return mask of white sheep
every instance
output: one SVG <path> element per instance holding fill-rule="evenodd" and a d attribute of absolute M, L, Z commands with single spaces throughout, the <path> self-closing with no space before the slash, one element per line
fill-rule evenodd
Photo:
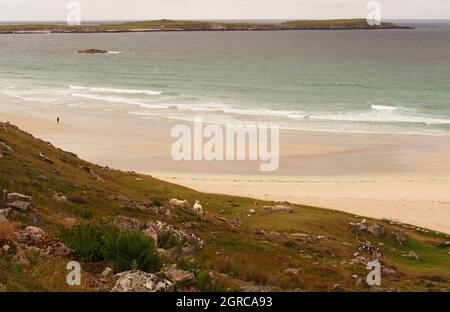
<path fill-rule="evenodd" d="M 204 215 L 204 211 L 202 205 L 201 206 L 199 202 L 197 199 L 194 205 L 193 204 L 192 210 L 194 213 L 198 215 L 199 215 L 202 219 Z"/>
<path fill-rule="evenodd" d="M 189 209 L 189 202 L 186 200 L 179 200 L 174 198 L 169 201 L 171 202 L 169 202 L 172 208 L 180 208 Z"/>

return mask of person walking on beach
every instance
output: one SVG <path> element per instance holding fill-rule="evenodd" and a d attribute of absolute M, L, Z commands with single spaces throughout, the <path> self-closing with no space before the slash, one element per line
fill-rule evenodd
<path fill-rule="evenodd" d="M 57 124 L 61 123 L 60 122 L 60 118 L 58 116 L 57 118 Z"/>

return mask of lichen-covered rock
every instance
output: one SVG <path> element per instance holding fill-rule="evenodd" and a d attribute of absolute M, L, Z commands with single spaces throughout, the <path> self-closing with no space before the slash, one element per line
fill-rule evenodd
<path fill-rule="evenodd" d="M 367 233 L 371 234 L 377 237 L 384 235 L 385 231 L 385 229 L 383 225 L 376 223 L 372 224 L 366 223 L 364 219 L 362 222 L 355 223 L 349 222 L 349 226 L 355 234 Z"/>
<path fill-rule="evenodd" d="M 13 208 L 11 209 L 17 210 L 23 212 L 27 212 L 31 210 L 31 204 L 32 198 L 29 196 L 17 193 L 7 193 L 4 189 L 0 195 L 1 198 L 0 201 L 2 204 L 0 207 Z"/>
<path fill-rule="evenodd" d="M 31 203 L 33 197 L 25 195 L 18 193 L 8 193 L 7 196 L 7 201 L 10 202 L 18 201 L 22 201 L 26 202 Z"/>
<path fill-rule="evenodd" d="M 199 237 L 197 237 L 194 233 L 160 221 L 155 221 L 146 223 L 146 228 L 145 232 L 148 236 L 158 242 L 159 236 L 163 233 L 169 233 L 176 237 L 180 241 L 185 243 L 189 246 L 195 251 L 202 249 L 204 245 L 204 240 Z"/>
<path fill-rule="evenodd" d="M 282 212 L 293 213 L 293 208 L 287 205 L 277 205 L 270 207 L 270 209 L 273 212 Z"/>
<path fill-rule="evenodd" d="M 194 274 L 191 272 L 182 270 L 177 268 L 176 264 L 163 268 L 165 269 L 163 271 L 165 274 L 171 281 L 177 285 L 189 286 L 194 285 L 196 284 L 196 280 Z"/>
<path fill-rule="evenodd" d="M 28 226 L 25 230 L 19 231 L 16 234 L 17 242 L 21 249 L 27 250 L 32 249 L 39 251 L 41 255 L 51 257 L 65 257 L 70 255 L 74 252 L 57 238 L 49 237 L 46 233 L 42 228 L 32 226 Z"/>
<path fill-rule="evenodd" d="M 158 277 L 157 275 L 136 270 L 122 272 L 116 275 L 117 280 L 114 286 L 111 291 L 116 292 L 174 292 L 174 285 L 171 281 Z"/>
<path fill-rule="evenodd" d="M 31 210 L 31 206 L 29 202 L 21 201 L 12 201 L 14 202 L 9 202 L 7 205 L 8 208 L 10 208 L 23 212 L 27 212 Z"/>
<path fill-rule="evenodd" d="M 377 237 L 384 235 L 385 231 L 385 230 L 384 226 L 376 223 L 369 225 L 367 229 L 368 232 Z"/>

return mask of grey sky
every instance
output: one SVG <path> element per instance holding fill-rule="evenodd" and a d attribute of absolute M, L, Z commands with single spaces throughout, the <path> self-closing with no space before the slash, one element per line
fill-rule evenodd
<path fill-rule="evenodd" d="M 124 1 L 116 0 L 80 0 L 82 21 L 95 20 L 116 20 L 133 19 L 142 20 L 166 18 L 177 19 L 308 19 L 365 17 L 367 13 L 366 5 L 370 0 L 128 0 Z M 66 20 L 66 3 L 74 0 L 0 0 L 0 21 L 41 21 Z M 450 19 L 450 0 L 379 0 L 381 7 L 382 19 Z"/>

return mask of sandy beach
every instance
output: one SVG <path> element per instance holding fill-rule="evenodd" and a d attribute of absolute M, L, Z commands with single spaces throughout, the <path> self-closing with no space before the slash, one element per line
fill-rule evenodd
<path fill-rule="evenodd" d="M 293 131 L 280 131 L 280 168 L 272 174 L 260 174 L 259 162 L 243 161 L 221 161 L 211 162 L 203 161 L 175 162 L 170 155 L 170 149 L 174 139 L 169 136 L 173 126 L 180 123 L 189 125 L 190 123 L 152 117 L 138 117 L 126 113 L 126 107 L 117 106 L 108 111 L 88 108 L 43 104 L 0 95 L 0 120 L 9 121 L 38 137 L 48 141 L 89 161 L 119 169 L 137 171 L 202 191 L 255 197 L 267 200 L 284 201 L 340 210 L 364 216 L 389 219 L 450 233 L 450 139 L 446 136 L 436 136 L 328 133 Z M 56 124 L 56 116 L 61 117 L 61 124 Z"/>

